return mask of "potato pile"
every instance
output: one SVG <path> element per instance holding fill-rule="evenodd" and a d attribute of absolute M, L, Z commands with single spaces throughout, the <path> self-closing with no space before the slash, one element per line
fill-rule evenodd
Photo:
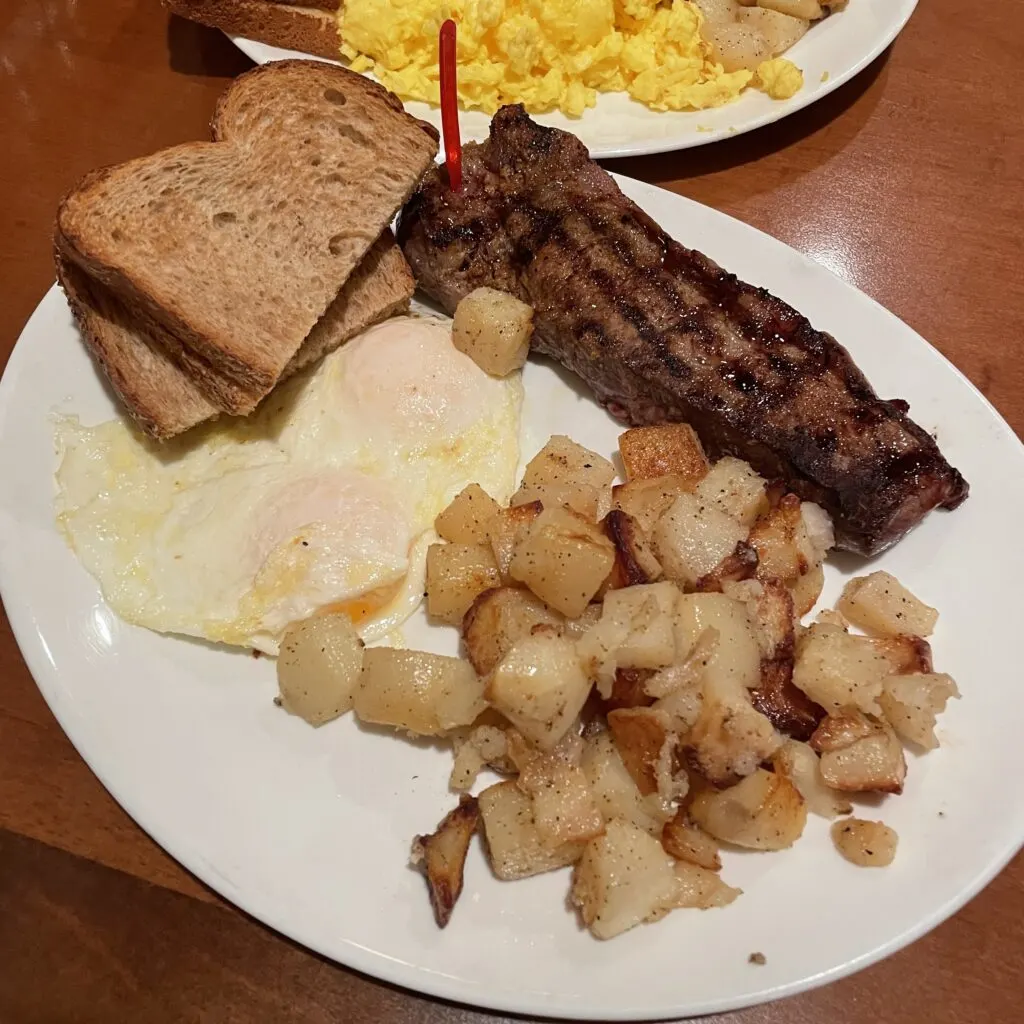
<path fill-rule="evenodd" d="M 756 71 L 761 63 L 785 52 L 805 34 L 812 23 L 846 6 L 847 0 L 694 0 L 704 18 L 703 33 L 712 46 L 715 57 L 727 72 L 742 70 Z"/>
<path fill-rule="evenodd" d="M 901 792 L 907 768 L 903 744 L 934 748 L 936 716 L 958 691 L 950 676 L 934 673 L 928 641 L 938 615 L 883 571 L 849 582 L 838 605 L 806 627 L 799 622 L 818 601 L 823 584 L 822 563 L 834 540 L 829 516 L 729 456 L 710 464 L 694 432 L 684 423 L 628 429 L 619 439 L 626 482 L 616 485 L 613 463 L 563 436 L 554 436 L 529 464 L 509 507 L 501 507 L 476 485 L 464 489 L 438 518 L 427 562 L 426 609 L 434 620 L 459 627 L 465 658 L 361 645 L 345 616 L 326 615 L 297 624 L 288 632 L 279 664 L 282 705 L 317 725 L 353 707 L 358 719 L 420 736 L 446 737 L 455 751 L 450 787 L 463 796 L 434 834 L 416 838 L 413 857 L 425 869 L 437 922 L 446 925 L 461 890 L 465 855 L 474 834 L 482 830 L 493 874 L 508 881 L 572 865 L 571 899 L 594 936 L 605 939 L 679 908 L 720 908 L 739 894 L 720 877 L 722 844 L 764 851 L 785 850 L 802 835 L 809 812 L 829 818 L 851 814 L 851 795 Z M 882 865 L 894 857 L 897 836 L 880 823 L 843 817 L 832 832 L 838 850 L 854 864 Z M 467 795 L 484 769 L 505 777 L 473 797 Z"/>

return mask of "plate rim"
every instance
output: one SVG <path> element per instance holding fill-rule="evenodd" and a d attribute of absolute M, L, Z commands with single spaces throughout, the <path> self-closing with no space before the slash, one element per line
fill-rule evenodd
<path fill-rule="evenodd" d="M 262 909 L 205 861 L 200 853 L 190 850 L 187 835 L 167 835 L 151 825 L 151 812 L 123 795 L 121 786 L 100 770 L 65 725 L 66 720 L 56 683 L 57 673 L 46 661 L 45 643 L 36 631 L 28 605 L 13 598 L 4 547 L 0 544 L 0 595 L 20 652 L 42 696 L 79 756 L 132 820 L 196 878 L 267 927 L 343 967 L 426 996 L 491 1011 L 561 1019 L 624 1021 L 650 1021 L 735 1011 L 815 989 L 858 972 L 904 948 L 947 920 L 986 887 L 1024 847 L 1024 802 L 1016 825 L 1016 841 L 997 850 L 964 887 L 911 925 L 878 946 L 817 974 L 762 988 L 739 997 L 713 999 L 661 1009 L 613 1009 L 586 1005 L 554 1008 L 542 996 L 530 994 L 512 1000 L 501 991 L 493 995 L 468 991 L 464 981 L 456 982 L 409 964 L 400 963 L 347 939 L 344 943 L 345 959 L 316 942 L 303 937 L 297 927 Z M 800 263 L 828 273 L 850 291 L 902 325 L 916 344 L 927 347 L 983 407 L 992 421 L 1011 443 L 1024 450 L 1024 444 L 991 402 L 945 355 L 926 341 L 917 331 L 860 289 L 792 247 L 734 217 L 708 207 L 715 214 L 784 246 Z M 14 379 L 30 349 L 23 343 L 37 317 L 45 316 L 47 303 L 65 302 L 58 285 L 53 284 L 30 316 L 0 378 L 0 436 L 4 436 Z M 640 193 L 665 193 L 685 205 L 704 206 L 687 197 L 616 173 L 616 182 Z"/>
<path fill-rule="evenodd" d="M 695 132 L 685 137 L 676 136 L 629 143 L 617 146 L 588 148 L 594 160 L 622 159 L 676 152 L 708 145 L 755 131 L 785 119 L 823 99 L 859 75 L 884 53 L 900 35 L 917 9 L 920 0 L 908 0 L 907 10 L 882 32 L 869 51 L 843 72 L 831 77 L 812 93 L 804 89 L 789 100 L 780 101 L 781 109 L 766 111 L 739 126 L 726 126 L 709 131 Z M 224 32 L 230 42 L 251 60 L 260 65 L 294 56 L 294 52 L 240 36 Z M 261 50 L 272 50 L 281 56 L 258 56 Z M 303 55 L 313 60 L 326 61 L 322 56 Z M 700 111 L 693 111 L 693 117 L 699 116 Z"/>

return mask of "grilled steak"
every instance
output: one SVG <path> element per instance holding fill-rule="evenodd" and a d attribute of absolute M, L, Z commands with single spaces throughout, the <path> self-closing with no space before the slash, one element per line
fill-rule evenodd
<path fill-rule="evenodd" d="M 452 193 L 443 167 L 431 171 L 400 217 L 399 240 L 422 288 L 451 312 L 466 293 L 482 285 L 507 290 L 535 308 L 534 348 L 581 375 L 612 414 L 633 425 L 681 420 L 692 424 L 711 453 L 742 456 L 766 477 L 783 479 L 802 498 L 818 502 L 833 514 L 840 546 L 869 555 L 892 545 L 935 507 L 955 508 L 967 497 L 967 483 L 942 457 L 932 437 L 908 418 L 906 402 L 880 400 L 843 347 L 782 300 L 727 273 L 705 256 L 674 241 L 618 189 L 573 135 L 536 125 L 520 106 L 499 110 L 486 143 L 467 145 L 463 155 L 463 191 Z"/>

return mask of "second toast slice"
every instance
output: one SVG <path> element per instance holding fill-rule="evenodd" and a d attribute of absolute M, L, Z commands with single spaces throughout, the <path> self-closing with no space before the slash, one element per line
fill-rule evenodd
<path fill-rule="evenodd" d="M 437 152 L 437 131 L 404 113 L 396 97 L 361 76 L 317 61 L 283 61 L 260 67 L 238 78 L 222 99 L 214 124 L 217 142 L 187 144 L 92 175 L 64 199 L 58 215 L 58 243 L 63 253 L 143 318 L 167 330 L 198 362 L 234 384 L 238 393 L 220 397 L 229 412 L 246 414 L 272 389 L 371 245 L 413 190 Z"/>

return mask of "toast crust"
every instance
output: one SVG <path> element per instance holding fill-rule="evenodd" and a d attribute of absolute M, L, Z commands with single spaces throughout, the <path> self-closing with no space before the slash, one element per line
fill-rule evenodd
<path fill-rule="evenodd" d="M 58 238 L 62 254 L 112 290 L 128 306 L 172 333 L 202 362 L 235 384 L 244 398 L 230 400 L 228 411 L 247 414 L 268 393 L 363 256 L 415 187 L 437 152 L 437 131 L 403 112 L 400 101 L 374 82 L 338 67 L 315 61 L 282 61 L 259 67 L 239 77 L 217 105 L 213 143 L 192 143 L 90 174 L 62 201 L 58 215 Z M 268 214 L 260 200 L 275 201 Z"/>
<path fill-rule="evenodd" d="M 292 0 L 291 4 L 276 0 L 162 0 L 163 6 L 172 13 L 231 35 L 244 37 L 270 45 L 333 60 L 340 59 L 340 39 L 337 15 L 340 0 Z"/>
<path fill-rule="evenodd" d="M 220 410 L 196 388 L 190 376 L 172 360 L 160 342 L 143 328 L 111 292 L 89 278 L 85 272 L 58 251 L 55 255 L 58 282 L 64 291 L 86 347 L 99 365 L 124 407 L 138 426 L 148 435 L 158 440 L 167 439 L 218 415 Z"/>
<path fill-rule="evenodd" d="M 166 440 L 222 413 L 215 396 L 203 391 L 197 383 L 195 363 L 182 360 L 182 346 L 159 325 L 144 320 L 136 310 L 128 309 L 112 291 L 88 276 L 77 264 L 64 258 L 58 245 L 55 255 L 58 281 L 66 295 L 84 343 L 101 368 L 127 412 L 143 432 L 157 440 Z M 407 309 L 415 287 L 413 276 L 390 230 L 385 230 L 283 372 L 282 380 L 308 367 L 363 330 Z"/>

